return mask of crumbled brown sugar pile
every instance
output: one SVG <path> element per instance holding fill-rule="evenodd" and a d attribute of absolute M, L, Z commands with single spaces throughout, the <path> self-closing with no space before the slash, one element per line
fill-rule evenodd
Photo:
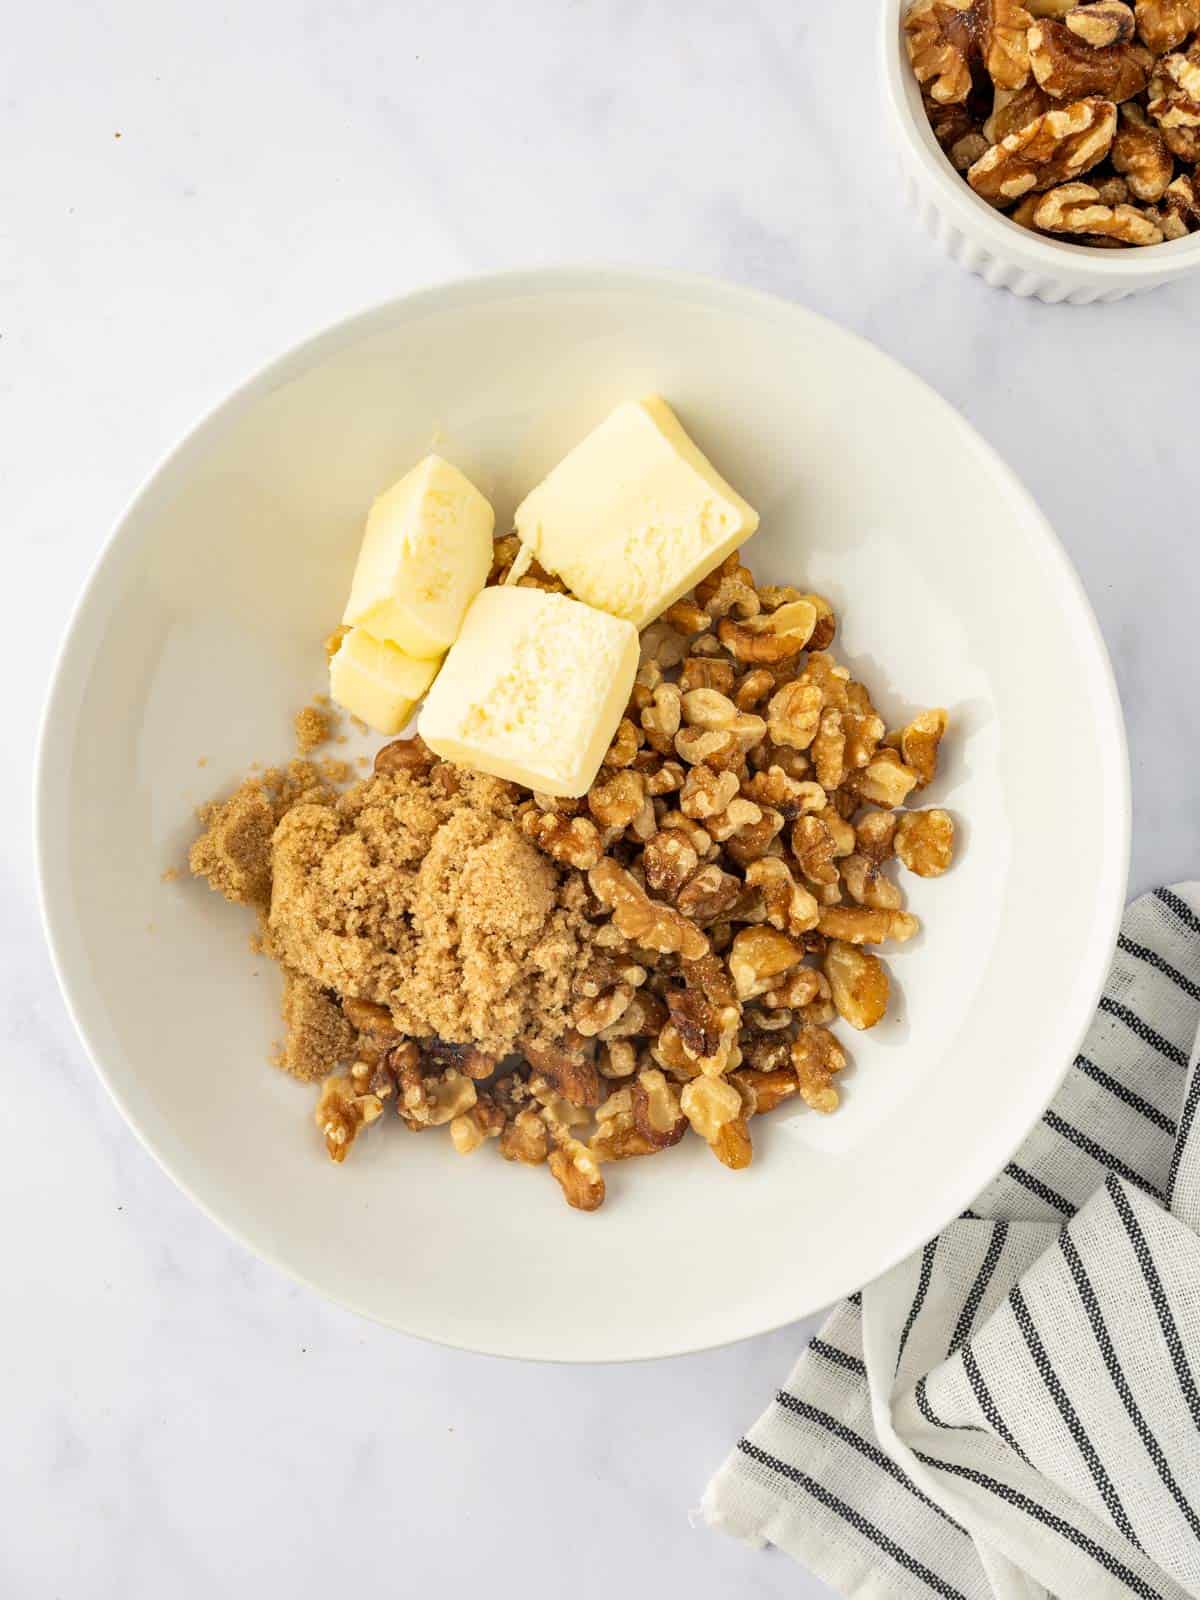
<path fill-rule="evenodd" d="M 500 781 L 424 760 L 413 768 L 379 772 L 340 794 L 306 762 L 248 779 L 228 800 L 206 810 L 204 832 L 192 848 L 190 867 L 229 899 L 254 906 L 263 917 L 262 946 L 290 975 L 284 1016 L 289 1030 L 280 1060 L 299 1077 L 322 1076 L 349 1056 L 355 1032 L 338 1029 L 319 999 L 325 993 L 386 1007 L 397 1033 L 505 1053 L 520 1039 L 556 1040 L 569 1030 L 572 985 L 587 954 L 592 929 L 583 914 L 585 891 L 576 877 L 555 866 L 526 839 L 513 819 L 519 793 Z"/>

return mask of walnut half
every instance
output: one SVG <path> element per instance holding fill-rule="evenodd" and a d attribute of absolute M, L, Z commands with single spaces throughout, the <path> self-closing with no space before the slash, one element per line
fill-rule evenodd
<path fill-rule="evenodd" d="M 978 194 L 1000 207 L 1033 192 L 1046 190 L 1079 177 L 1103 160 L 1111 148 L 1117 127 L 1116 105 L 1095 96 L 1046 113 L 991 148 L 968 172 L 968 181 Z"/>

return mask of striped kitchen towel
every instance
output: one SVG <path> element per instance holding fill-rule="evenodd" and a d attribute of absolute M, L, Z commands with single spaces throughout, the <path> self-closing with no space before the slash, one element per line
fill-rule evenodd
<path fill-rule="evenodd" d="M 1128 910 L 1104 998 L 1084 1047 L 1052 1105 L 1015 1157 L 968 1211 L 918 1254 L 836 1308 L 766 1412 L 740 1442 L 706 1491 L 703 1510 L 709 1523 L 755 1544 L 773 1543 L 801 1561 L 843 1596 L 886 1600 L 1044 1600 L 1172 1600 L 1200 1596 L 1200 1074 L 1200 882 L 1146 896 Z"/>

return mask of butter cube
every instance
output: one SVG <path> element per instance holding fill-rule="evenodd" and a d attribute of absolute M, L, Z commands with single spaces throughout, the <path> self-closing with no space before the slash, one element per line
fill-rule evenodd
<path fill-rule="evenodd" d="M 530 588 L 496 587 L 484 589 L 472 603 L 422 712 L 419 729 L 428 746 L 444 759 L 556 796 L 576 798 L 590 789 L 628 701 L 639 660 L 638 634 L 634 626 L 567 597 Z"/>
<path fill-rule="evenodd" d="M 330 687 L 332 700 L 381 734 L 392 735 L 402 731 L 439 669 L 439 660 L 411 658 L 391 643 L 377 639 L 360 627 L 355 627 L 345 637 L 330 663 Z"/>
<path fill-rule="evenodd" d="M 377 639 L 393 643 L 409 655 L 420 658 L 440 656 L 453 642 L 468 604 L 485 583 L 491 563 L 494 511 L 486 499 L 455 466 L 431 453 L 375 502 L 370 511 L 343 623 L 363 626 Z"/>
<path fill-rule="evenodd" d="M 686 433 L 662 397 L 653 396 L 620 405 L 569 454 L 520 504 L 515 515 L 516 532 L 543 567 L 558 575 L 579 599 L 643 628 L 755 532 L 759 515 L 723 479 Z"/>

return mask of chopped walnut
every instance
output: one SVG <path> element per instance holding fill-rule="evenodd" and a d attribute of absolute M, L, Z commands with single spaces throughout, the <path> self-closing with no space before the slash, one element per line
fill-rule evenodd
<path fill-rule="evenodd" d="M 594 1062 L 584 1054 L 582 1040 L 571 1035 L 565 1046 L 525 1041 L 520 1048 L 535 1072 L 550 1083 L 569 1104 L 581 1108 L 593 1107 L 599 1104 L 602 1094 L 599 1075 Z"/>
<path fill-rule="evenodd" d="M 802 1011 L 819 999 L 828 997 L 828 987 L 821 974 L 812 967 L 796 967 L 784 975 L 782 979 L 767 989 L 761 997 L 761 1004 L 770 1012 L 787 1011 L 791 1012 Z"/>
<path fill-rule="evenodd" d="M 897 823 L 896 814 L 886 811 L 866 812 L 855 824 L 856 852 L 877 867 L 890 858 L 894 852 L 894 839 Z"/>
<path fill-rule="evenodd" d="M 720 642 L 737 661 L 766 664 L 778 664 L 792 659 L 808 647 L 818 621 L 816 607 L 807 599 L 785 604 L 776 611 L 753 620 L 759 625 L 753 627 L 749 621 L 739 624 L 728 618 L 720 622 L 717 632 Z"/>
<path fill-rule="evenodd" d="M 331 1075 L 322 1081 L 314 1119 L 325 1140 L 327 1152 L 335 1164 L 343 1162 L 360 1129 L 378 1119 L 383 1110 L 383 1102 L 376 1094 L 359 1092 L 351 1076 Z"/>
<path fill-rule="evenodd" d="M 402 772 L 427 772 L 438 759 L 419 736 L 408 739 L 395 740 L 380 748 L 373 761 L 373 770 L 375 774 Z"/>
<path fill-rule="evenodd" d="M 802 814 L 822 811 L 828 803 L 828 796 L 819 783 L 791 777 L 781 766 L 773 765 L 757 772 L 742 785 L 742 792 L 760 806 L 778 811 L 785 821 L 791 821 Z"/>
<path fill-rule="evenodd" d="M 678 953 L 689 959 L 696 959 L 708 951 L 708 941 L 696 926 L 673 908 L 652 900 L 633 876 L 607 857 L 589 871 L 588 878 L 590 888 L 600 902 L 611 910 L 614 923 L 626 937 L 649 949 L 667 953 Z"/>
<path fill-rule="evenodd" d="M 833 791 L 839 788 L 845 779 L 847 769 L 846 758 L 846 735 L 841 711 L 829 707 L 822 713 L 817 733 L 810 746 L 816 781 L 827 791 Z"/>
<path fill-rule="evenodd" d="M 851 774 L 847 784 L 864 800 L 880 806 L 893 808 L 903 804 L 918 782 L 918 774 L 904 762 L 896 751 L 882 747 L 864 769 Z"/>
<path fill-rule="evenodd" d="M 499 1138 L 498 1149 L 505 1159 L 528 1165 L 539 1165 L 546 1162 L 549 1148 L 549 1135 L 546 1123 L 538 1113 L 532 1110 L 525 1110 L 518 1113 L 502 1132 Z"/>
<path fill-rule="evenodd" d="M 1122 0 L 1091 0 L 1091 3 L 1079 4 L 1064 17 L 1065 26 L 1080 39 L 1093 48 L 1102 49 L 1127 42 L 1133 38 L 1136 26 L 1134 11 Z"/>
<path fill-rule="evenodd" d="M 743 1101 L 736 1085 L 724 1079 L 700 1077 L 685 1084 L 680 1095 L 681 1108 L 693 1130 L 700 1135 L 724 1164 L 736 1169 L 750 1165 L 751 1146 L 743 1112 Z"/>
<path fill-rule="evenodd" d="M 1112 147 L 1111 157 L 1115 171 L 1125 177 L 1133 197 L 1145 203 L 1154 203 L 1163 197 L 1174 175 L 1174 162 L 1161 131 L 1150 122 L 1141 107 L 1134 102 L 1120 106 L 1120 125 Z"/>
<path fill-rule="evenodd" d="M 999 143 L 1011 134 L 1027 126 L 1051 108 L 1051 98 L 1034 82 L 1016 91 L 996 88 L 993 112 L 983 125 L 982 133 L 989 146 Z"/>
<path fill-rule="evenodd" d="M 1162 207 L 1167 218 L 1180 224 L 1185 232 L 1200 229 L 1200 167 L 1192 178 L 1182 175 L 1171 184 L 1163 198 Z"/>
<path fill-rule="evenodd" d="M 704 610 L 711 620 L 723 619 L 733 614 L 744 620 L 757 617 L 761 609 L 761 602 L 745 569 L 739 569 L 736 573 L 722 579 L 704 602 Z"/>
<path fill-rule="evenodd" d="M 889 941 L 906 942 L 918 931 L 920 925 L 916 917 L 907 912 L 888 910 L 876 910 L 859 906 L 848 907 L 834 906 L 822 910 L 819 923 L 819 931 L 831 940 L 838 940 L 857 945 L 867 944 L 874 945 Z"/>
<path fill-rule="evenodd" d="M 1200 128 L 1200 40 L 1196 40 L 1187 55 L 1180 53 L 1166 55 L 1156 65 L 1150 85 L 1147 109 L 1166 135 L 1171 130 L 1192 130 Z"/>
<path fill-rule="evenodd" d="M 728 696 L 733 692 L 736 679 L 736 669 L 731 661 L 695 655 L 691 655 L 682 664 L 679 686 L 685 695 L 695 689 L 710 688 Z"/>
<path fill-rule="evenodd" d="M 555 1123 L 550 1124 L 550 1134 L 554 1147 L 550 1153 L 548 1162 L 549 1170 L 558 1183 L 568 1204 L 575 1209 L 588 1212 L 598 1209 L 604 1201 L 606 1188 L 596 1157 L 566 1129 Z"/>
<path fill-rule="evenodd" d="M 886 1013 L 889 995 L 889 981 L 887 971 L 877 957 L 851 944 L 838 940 L 832 940 L 823 961 L 823 971 L 830 985 L 833 1001 L 838 1013 L 856 1030 L 866 1030 L 876 1025 Z"/>
<path fill-rule="evenodd" d="M 1200 30 L 1200 0 L 1136 0 L 1135 9 L 1138 31 L 1145 44 L 1157 55 L 1166 55 L 1178 49 L 1194 31 Z"/>
<path fill-rule="evenodd" d="M 920 713 L 902 729 L 897 737 L 897 743 L 904 762 L 917 775 L 917 788 L 923 788 L 933 781 L 937 774 L 939 750 L 948 725 L 948 714 L 945 709 L 937 708 Z"/>
<path fill-rule="evenodd" d="M 821 1026 L 806 1026 L 801 1029 L 792 1046 L 792 1058 L 801 1096 L 810 1109 L 826 1115 L 836 1110 L 840 1102 L 838 1091 L 833 1085 L 833 1078 L 845 1068 L 846 1058 L 833 1035 Z"/>
<path fill-rule="evenodd" d="M 731 1075 L 731 1080 L 742 1094 L 747 1115 L 767 1114 L 799 1092 L 799 1080 L 791 1064 L 790 1041 L 781 1041 L 781 1047 L 787 1063 L 765 1069 L 753 1067 L 743 1068 Z"/>
<path fill-rule="evenodd" d="M 767 921 L 776 929 L 795 936 L 818 926 L 820 908 L 812 894 L 795 880 L 786 861 L 778 857 L 765 857 L 747 865 L 746 884 L 761 890 Z"/>
<path fill-rule="evenodd" d="M 741 1020 L 741 1011 L 737 1004 L 721 1004 L 695 987 L 674 990 L 667 1001 L 670 1021 L 688 1059 L 702 1074 L 719 1077 L 731 1066 Z"/>
<path fill-rule="evenodd" d="M 643 742 L 643 738 L 639 729 L 626 717 L 621 720 L 602 765 L 608 768 L 627 768 L 633 763 Z"/>
<path fill-rule="evenodd" d="M 733 909 L 742 891 L 741 881 L 713 862 L 699 869 L 679 892 L 676 898 L 676 905 L 681 914 L 697 926 L 704 928 L 717 921 Z"/>
<path fill-rule="evenodd" d="M 732 699 L 714 688 L 698 688 L 687 692 L 682 699 L 682 717 L 687 725 L 710 731 L 724 731 L 732 728 L 738 719 L 738 708 Z"/>
<path fill-rule="evenodd" d="M 527 812 L 521 818 L 522 829 L 545 853 L 558 862 L 586 871 L 600 860 L 602 853 L 602 843 L 598 828 L 585 817 L 570 817 L 554 812 L 544 812 L 535 809 Z"/>
<path fill-rule="evenodd" d="M 1114 239 L 1128 245 L 1145 246 L 1163 242 L 1162 230 L 1140 211 L 1129 205 L 1104 205 L 1096 188 L 1084 183 L 1074 183 L 1052 190 L 1042 198 L 1034 215 L 1037 227 L 1049 233 L 1077 234 Z"/>
<path fill-rule="evenodd" d="M 944 810 L 933 809 L 905 813 L 899 818 L 895 842 L 896 854 L 909 870 L 922 877 L 938 877 L 948 870 L 953 861 L 955 832 L 953 818 Z"/>
<path fill-rule="evenodd" d="M 676 602 L 664 612 L 662 620 L 678 632 L 690 636 L 704 632 L 711 627 L 713 618 L 693 600 L 684 599 Z"/>
<path fill-rule="evenodd" d="M 703 820 L 723 813 L 739 791 L 739 780 L 734 772 L 719 772 L 702 763 L 691 767 L 683 783 L 680 793 L 680 809 L 686 817 Z"/>
<path fill-rule="evenodd" d="M 409 1042 L 391 1053 L 390 1062 L 396 1074 L 399 1092 L 397 1110 L 407 1126 L 415 1131 L 444 1125 L 468 1110 L 477 1102 L 476 1082 L 454 1066 L 440 1072 L 424 1072 L 416 1044 Z"/>
<path fill-rule="evenodd" d="M 481 1096 L 476 1105 L 453 1119 L 449 1126 L 450 1136 L 457 1153 L 468 1154 L 479 1148 L 490 1138 L 498 1138 L 504 1131 L 506 1124 L 505 1114 L 497 1105 Z"/>
<path fill-rule="evenodd" d="M 654 691 L 653 703 L 641 712 L 640 719 L 647 743 L 661 754 L 668 755 L 681 722 L 682 696 L 678 686 L 671 683 L 661 683 Z"/>
<path fill-rule="evenodd" d="M 1092 97 L 1046 113 L 994 145 L 968 172 L 968 182 L 982 197 L 999 206 L 1018 199 L 1030 192 L 1044 190 L 1075 178 L 1094 167 L 1109 153 L 1116 130 L 1117 108 L 1107 100 Z"/>
<path fill-rule="evenodd" d="M 937 104 L 956 104 L 966 101 L 972 89 L 971 57 L 974 51 L 972 0 L 916 0 L 905 17 L 904 27 L 909 58 L 916 76 Z"/>
<path fill-rule="evenodd" d="M 791 834 L 791 849 L 806 879 L 813 885 L 836 885 L 839 874 L 836 860 L 852 853 L 855 845 L 854 829 L 828 805 L 822 813 L 798 817 Z"/>
<path fill-rule="evenodd" d="M 676 1088 L 658 1068 L 647 1068 L 640 1072 L 630 1091 L 634 1124 L 638 1132 L 656 1148 L 663 1149 L 674 1145 L 682 1139 L 687 1127 Z"/>
<path fill-rule="evenodd" d="M 646 843 L 642 858 L 642 863 L 648 889 L 673 900 L 699 866 L 699 855 L 686 836 L 678 830 L 669 830 L 658 834 Z"/>
<path fill-rule="evenodd" d="M 874 909 L 897 910 L 901 908 L 902 896 L 898 886 L 883 874 L 879 868 L 866 857 L 855 852 L 841 862 L 841 879 L 854 902 Z"/>
<path fill-rule="evenodd" d="M 588 793 L 587 804 L 592 816 L 603 828 L 621 831 L 630 826 L 642 810 L 646 796 L 646 782 L 641 773 L 624 769 L 596 783 Z"/>
<path fill-rule="evenodd" d="M 684 727 L 675 735 L 674 748 L 681 761 L 688 765 L 705 765 L 719 771 L 736 769 L 742 762 L 742 752 L 736 736 L 732 731 L 708 730 L 696 727 Z"/>
<path fill-rule="evenodd" d="M 743 1001 L 765 993 L 772 985 L 773 980 L 798 963 L 804 956 L 804 947 L 792 937 L 770 927 L 744 928 L 735 935 L 729 957 L 729 967 L 739 999 Z"/>
<path fill-rule="evenodd" d="M 783 686 L 771 699 L 767 715 L 767 732 L 773 744 L 803 750 L 811 746 L 820 726 L 824 697 L 820 686 L 797 680 Z"/>
<path fill-rule="evenodd" d="M 1065 21 L 1039 20 L 1028 31 L 1028 42 L 1031 65 L 1038 84 L 1055 99 L 1077 101 L 1096 95 L 1116 104 L 1130 99 L 1146 90 L 1153 64 L 1153 56 L 1140 43 L 1128 42 L 1098 48 L 1075 35 Z"/>

